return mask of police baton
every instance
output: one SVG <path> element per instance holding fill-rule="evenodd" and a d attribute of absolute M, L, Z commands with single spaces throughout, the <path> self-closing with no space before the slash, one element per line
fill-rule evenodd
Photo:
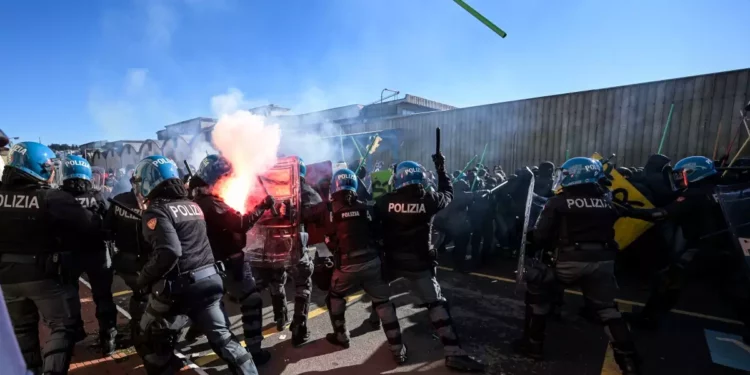
<path fill-rule="evenodd" d="M 436 155 L 440 155 L 441 137 L 441 131 L 440 127 L 437 127 L 436 130 Z"/>
<path fill-rule="evenodd" d="M 509 181 L 508 182 L 507 180 L 502 183 L 490 190 L 489 189 L 489 194 L 493 194 L 501 188 L 505 186 Z"/>
<path fill-rule="evenodd" d="M 131 214 L 139 219 L 141 219 L 141 214 L 132 209 L 117 201 L 112 198 L 107 198 L 107 201 L 113 205 L 118 207 Z"/>
<path fill-rule="evenodd" d="M 184 164 L 185 165 L 188 176 L 191 178 L 194 176 L 194 171 L 193 173 L 192 169 L 188 163 L 187 160 L 183 160 Z"/>
<path fill-rule="evenodd" d="M 260 185 L 264 191 L 266 195 L 266 196 L 270 196 L 270 195 L 260 175 L 256 177 L 257 178 Z M 271 209 L 270 209 L 273 215 L 274 216 L 278 217 L 279 215 L 279 213 L 275 206 L 276 205 L 272 205 Z"/>

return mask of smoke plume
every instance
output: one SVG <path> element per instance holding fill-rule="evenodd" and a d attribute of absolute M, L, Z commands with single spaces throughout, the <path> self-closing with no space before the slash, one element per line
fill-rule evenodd
<path fill-rule="evenodd" d="M 212 133 L 214 145 L 232 165 L 234 171 L 231 175 L 217 183 L 216 191 L 229 206 L 243 213 L 247 211 L 246 205 L 253 193 L 257 193 L 258 176 L 262 174 L 274 165 L 277 160 L 277 154 L 281 140 L 281 132 L 278 124 L 267 124 L 265 118 L 243 110 L 238 110 L 232 113 L 221 116 Z"/>

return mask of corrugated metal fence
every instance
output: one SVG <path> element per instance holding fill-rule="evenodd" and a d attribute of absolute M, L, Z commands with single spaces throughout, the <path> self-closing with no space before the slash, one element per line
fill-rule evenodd
<path fill-rule="evenodd" d="M 435 127 L 440 126 L 442 130 L 442 148 L 451 169 L 461 169 L 474 155 L 483 153 L 484 145 L 488 144 L 485 164 L 489 166 L 500 164 L 507 170 L 526 165 L 536 165 L 543 160 L 551 160 L 557 165 L 564 161 L 567 151 L 571 157 L 589 155 L 595 152 L 608 155 L 616 153 L 618 165 L 642 166 L 649 155 L 657 151 L 672 103 L 674 107 L 669 131 L 662 152 L 675 160 L 690 155 L 712 155 L 717 134 L 720 157 L 741 125 L 739 112 L 750 99 L 750 69 L 740 70 L 611 88 L 407 116 L 346 126 L 346 132 L 351 133 L 397 128 L 404 129 L 407 136 L 403 143 L 401 157 L 430 165 L 430 156 L 434 151 Z M 743 129 L 740 140 L 735 141 L 733 154 L 747 136 Z"/>

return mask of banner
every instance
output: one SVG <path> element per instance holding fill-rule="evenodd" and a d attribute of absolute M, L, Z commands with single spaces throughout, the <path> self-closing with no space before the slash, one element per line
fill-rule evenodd
<path fill-rule="evenodd" d="M 604 171 L 611 184 L 609 188 L 612 193 L 613 199 L 630 205 L 636 208 L 654 208 L 653 204 L 642 194 L 610 164 L 604 164 Z M 621 251 L 625 249 L 646 231 L 654 225 L 652 223 L 637 219 L 623 217 L 616 222 L 614 227 L 615 231 L 615 238 Z M 604 158 L 596 152 L 592 157 L 597 160 L 601 160 Z"/>
<path fill-rule="evenodd" d="M 389 169 L 379 171 L 371 173 L 371 179 L 372 195 L 373 199 L 377 199 L 382 196 L 392 191 L 393 186 L 389 183 L 393 173 L 390 169 Z"/>

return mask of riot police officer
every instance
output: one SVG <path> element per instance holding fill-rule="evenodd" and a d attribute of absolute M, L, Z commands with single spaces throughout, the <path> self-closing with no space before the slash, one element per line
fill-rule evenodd
<path fill-rule="evenodd" d="M 93 213 L 84 209 L 70 194 L 50 188 L 50 182 L 55 179 L 51 158 L 56 156 L 47 146 L 34 142 L 21 142 L 11 147 L 9 164 L 4 168 L 0 190 L 0 276 L 4 297 L 20 349 L 28 367 L 36 374 L 66 374 L 74 346 L 73 333 L 75 326 L 75 318 L 71 313 L 75 306 L 71 298 L 73 294 L 70 254 L 60 248 L 59 241 L 64 235 L 82 238 L 90 234 L 92 226 L 98 228 L 100 222 L 92 222 Z M 38 326 L 40 317 L 51 331 L 40 357 L 40 350 Z"/>
<path fill-rule="evenodd" d="M 436 276 L 436 252 L 430 240 L 431 232 L 431 222 L 435 214 L 447 206 L 452 200 L 453 191 L 450 179 L 445 170 L 445 157 L 441 154 L 436 154 L 433 158 L 438 177 L 438 192 L 426 192 L 423 186 L 424 174 L 422 166 L 415 162 L 407 161 L 398 164 L 394 176 L 394 186 L 396 190 L 385 195 L 374 205 L 374 221 L 382 227 L 387 271 L 393 279 L 403 277 L 411 283 L 414 290 L 427 306 L 432 323 L 443 344 L 447 367 L 461 371 L 484 371 L 484 365 L 469 355 L 460 345 L 451 317 L 447 300 L 443 297 Z"/>
<path fill-rule="evenodd" d="M 218 196 L 213 191 L 215 184 L 231 173 L 231 165 L 226 159 L 217 155 L 209 155 L 202 161 L 197 176 L 191 177 L 191 185 L 195 187 L 193 191 L 195 201 L 204 213 L 208 237 L 214 257 L 222 262 L 226 268 L 226 273 L 222 275 L 225 289 L 229 295 L 240 303 L 246 347 L 257 365 L 262 365 L 270 359 L 270 352 L 261 349 L 262 336 L 262 312 L 263 302 L 252 273 L 249 257 L 243 251 L 247 232 L 261 217 L 265 211 L 273 206 L 274 200 L 269 196 L 253 210 L 243 215 L 230 207 Z"/>
<path fill-rule="evenodd" d="M 72 298 L 78 305 L 74 312 L 78 315 L 78 333 L 83 332 L 83 322 L 80 316 L 81 312 L 80 301 L 78 295 L 78 276 L 85 272 L 90 282 L 93 300 L 96 306 L 96 315 L 99 325 L 99 343 L 104 357 L 108 356 L 114 352 L 115 346 L 117 312 L 111 291 L 113 276 L 110 257 L 101 228 L 95 228 L 83 238 L 69 236 L 64 239 L 65 246 L 74 252 L 75 263 L 77 270 L 73 284 L 75 288 L 75 293 Z M 90 164 L 84 158 L 74 155 L 69 155 L 63 163 L 63 181 L 62 190 L 72 195 L 83 207 L 96 213 L 99 223 L 108 209 L 108 204 L 101 195 L 99 191 L 92 188 Z"/>
<path fill-rule="evenodd" d="M 527 282 L 525 323 L 523 338 L 514 342 L 514 349 L 520 353 L 536 359 L 542 359 L 544 336 L 547 315 L 550 311 L 560 285 L 579 283 L 585 299 L 597 313 L 610 339 L 616 361 L 625 375 L 639 374 L 635 347 L 628 327 L 617 308 L 614 300 L 617 290 L 614 274 L 614 262 L 617 252 L 613 226 L 621 214 L 608 198 L 607 191 L 598 183 L 604 176 L 601 163 L 593 159 L 582 157 L 575 157 L 562 164 L 560 173 L 562 192 L 548 200 L 541 213 L 534 232 L 534 243 L 545 250 L 542 260 L 528 268 L 524 278 Z"/>
<path fill-rule="evenodd" d="M 674 187 L 679 193 L 678 199 L 662 208 L 646 209 L 631 209 L 630 215 L 642 219 L 652 221 L 669 220 L 680 228 L 685 242 L 680 246 L 675 246 L 678 250 L 667 267 L 658 273 L 658 280 L 642 312 L 634 320 L 635 325 L 645 328 L 656 329 L 662 317 L 672 309 L 677 303 L 691 263 L 702 264 L 717 264 L 722 271 L 718 275 L 725 284 L 721 291 L 731 299 L 741 321 L 745 324 L 744 341 L 750 345 L 750 281 L 742 259 L 735 252 L 723 213 L 715 195 L 715 187 L 721 179 L 711 159 L 701 156 L 691 156 L 681 160 L 673 166 L 672 179 Z M 702 262 L 692 262 L 697 256 Z"/>
<path fill-rule="evenodd" d="M 345 298 L 347 294 L 361 287 L 371 297 L 373 307 L 379 317 L 395 361 L 400 365 L 406 361 L 407 349 L 403 342 L 395 307 L 390 301 L 390 289 L 381 272 L 381 262 L 378 249 L 374 246 L 371 231 L 372 220 L 367 204 L 357 199 L 358 178 L 351 170 L 341 169 L 334 173 L 331 184 L 331 209 L 330 216 L 326 202 L 310 208 L 310 216 L 317 215 L 321 221 L 329 221 L 327 246 L 331 249 L 334 255 L 334 269 L 328 294 L 326 300 L 334 332 L 327 334 L 326 339 L 333 344 L 348 348 L 350 339 L 345 320 L 346 303 Z"/>
<path fill-rule="evenodd" d="M 203 212 L 198 205 L 187 199 L 187 191 L 179 176 L 176 164 L 164 156 L 148 156 L 136 166 L 132 181 L 136 198 L 143 212 L 142 223 L 143 236 L 153 249 L 148 261 L 139 274 L 137 284 L 138 289 L 150 288 L 151 293 L 147 307 L 140 323 L 142 333 L 138 338 L 136 348 L 143 361 L 147 373 L 152 374 L 176 373 L 176 369 L 172 365 L 174 345 L 180 329 L 185 325 L 188 317 L 206 334 L 209 344 L 219 357 L 226 361 L 232 374 L 258 374 L 251 355 L 239 343 L 228 328 L 225 315 L 220 305 L 223 289 L 218 267 L 215 263 L 207 235 Z"/>
<path fill-rule="evenodd" d="M 111 205 L 105 216 L 104 229 L 109 232 L 109 238 L 114 240 L 115 250 L 112 259 L 113 269 L 133 292 L 130 297 L 128 310 L 131 316 L 130 325 L 131 340 L 135 340 L 139 333 L 139 325 L 148 301 L 148 293 L 137 287 L 138 273 L 145 263 L 151 251 L 150 246 L 143 239 L 141 231 L 141 213 L 134 193 L 132 189 L 128 192 L 122 193 L 112 199 L 130 210 L 127 210 L 117 205 Z"/>
<path fill-rule="evenodd" d="M 267 284 L 270 290 L 275 320 L 279 331 L 283 330 L 288 321 L 286 292 L 284 288 L 288 275 L 292 277 L 295 287 L 294 313 L 290 329 L 292 333 L 292 344 L 296 347 L 303 345 L 309 340 L 310 336 L 307 325 L 307 320 L 311 298 L 312 288 L 312 276 L 314 269 L 314 264 L 305 247 L 295 251 L 301 251 L 298 263 L 286 269 L 255 267 L 256 279 L 262 290 Z M 305 217 L 305 211 L 311 207 L 322 202 L 320 195 L 305 181 L 306 171 L 306 166 L 303 159 L 299 158 L 301 216 Z"/>

